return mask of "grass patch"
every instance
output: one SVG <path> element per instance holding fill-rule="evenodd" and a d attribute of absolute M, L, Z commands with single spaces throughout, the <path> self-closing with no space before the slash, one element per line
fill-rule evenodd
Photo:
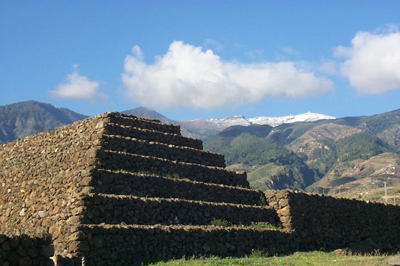
<path fill-rule="evenodd" d="M 226 220 L 222 219 L 213 219 L 210 224 L 213 226 L 215 226 L 230 227 L 234 225 Z"/>
<path fill-rule="evenodd" d="M 278 226 L 267 222 L 252 222 L 252 224 L 248 227 L 253 228 L 261 228 L 278 229 L 282 229 Z"/>
<path fill-rule="evenodd" d="M 312 251 L 314 252 L 299 252 L 286 256 L 281 256 L 267 257 L 261 252 L 253 252 L 253 254 L 245 257 L 237 258 L 228 257 L 226 258 L 220 258 L 212 256 L 211 257 L 187 258 L 178 259 L 147 264 L 143 264 L 141 265 L 164 266 L 177 266 L 181 265 L 194 266 L 204 266 L 208 265 L 217 266 L 229 265 L 233 266 L 250 265 L 259 266 L 263 265 L 284 266 L 295 265 L 293 266 L 328 265 L 364 266 L 370 266 L 387 265 L 388 261 L 391 256 L 380 255 L 376 256 L 366 255 L 352 255 L 354 256 L 339 255 L 332 252 Z"/>
<path fill-rule="evenodd" d="M 280 227 L 267 222 L 252 222 L 251 225 L 241 225 L 243 224 L 236 225 L 226 220 L 222 219 L 213 219 L 210 224 L 212 226 L 231 227 L 235 226 L 239 227 L 258 228 L 281 229 L 280 228 Z"/>

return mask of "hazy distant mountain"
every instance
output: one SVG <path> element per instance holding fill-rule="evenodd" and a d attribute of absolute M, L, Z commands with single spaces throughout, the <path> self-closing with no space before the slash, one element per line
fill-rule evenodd
<path fill-rule="evenodd" d="M 6 143 L 18 138 L 22 138 L 42 131 L 51 130 L 57 127 L 77 121 L 86 118 L 87 116 L 77 113 L 65 108 L 56 108 L 49 104 L 32 101 L 27 101 L 3 106 L 0 106 L 0 143 Z"/>

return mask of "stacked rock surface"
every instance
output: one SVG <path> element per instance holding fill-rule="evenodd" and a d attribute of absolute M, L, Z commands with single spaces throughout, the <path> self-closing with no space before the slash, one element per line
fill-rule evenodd
<path fill-rule="evenodd" d="M 105 113 L 75 123 L 9 143 L 0 147 L 1 189 L 0 221 L 3 233 L 10 233 L 21 228 L 40 230 L 51 235 L 58 261 L 69 258 L 78 259 L 85 257 L 87 265 L 99 264 L 98 249 L 106 243 L 115 243 L 102 254 L 101 263 L 113 265 L 118 262 L 126 264 L 149 255 L 149 250 L 159 250 L 155 254 L 165 256 L 172 254 L 215 254 L 214 246 L 226 245 L 224 237 L 215 238 L 215 229 L 222 234 L 233 235 L 243 247 L 237 248 L 233 243 L 229 253 L 242 253 L 246 250 L 251 250 L 254 240 L 249 242 L 245 234 L 246 230 L 255 231 L 242 226 L 257 222 L 279 223 L 279 219 L 273 209 L 262 205 L 266 201 L 263 193 L 250 189 L 245 174 L 226 170 L 223 155 L 202 151 L 202 141 L 183 137 L 178 126 L 162 124 L 155 120 L 143 119 L 117 113 Z M 189 239 L 199 237 L 216 243 L 209 244 L 210 248 L 195 250 L 188 248 L 170 253 L 178 241 L 171 236 L 180 232 Z M 228 224 L 244 227 L 235 233 L 211 225 L 216 219 Z M 155 225 L 159 232 L 153 242 L 144 241 L 154 235 Z M 119 244 L 114 244 L 122 238 L 126 239 Z M 115 259 L 115 254 L 120 254 L 119 259 Z"/>

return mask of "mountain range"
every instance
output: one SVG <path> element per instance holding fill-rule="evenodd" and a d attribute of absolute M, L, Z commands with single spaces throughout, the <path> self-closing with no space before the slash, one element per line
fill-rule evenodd
<path fill-rule="evenodd" d="M 275 127 L 282 124 L 299 122 L 323 120 L 324 119 L 335 119 L 335 117 L 308 112 L 303 114 L 278 117 L 269 117 L 265 116 L 250 118 L 246 118 L 243 116 L 235 116 L 224 118 L 195 119 L 191 120 L 172 120 L 151 109 L 143 107 L 141 107 L 134 109 L 121 112 L 139 117 L 157 119 L 164 123 L 181 125 L 181 131 L 184 136 L 205 140 L 215 135 L 225 129 L 232 126 L 268 125 Z"/>
<path fill-rule="evenodd" d="M 0 144 L 9 142 L 15 139 L 21 138 L 48 130 L 52 130 L 57 127 L 77 121 L 86 118 L 87 116 L 74 112 L 66 108 L 56 108 L 50 104 L 43 103 L 35 101 L 27 101 L 18 103 L 0 106 Z"/>
<path fill-rule="evenodd" d="M 281 189 L 285 188 L 371 200 L 379 200 L 383 194 L 383 183 L 388 184 L 388 193 L 400 193 L 400 109 L 371 116 L 350 117 L 338 118 L 309 112 L 304 114 L 281 117 L 264 117 L 247 118 L 240 116 L 221 118 L 199 119 L 180 121 L 170 119 L 151 109 L 142 107 L 122 112 L 124 113 L 146 118 L 157 119 L 164 123 L 180 125 L 183 136 L 202 139 L 206 150 L 224 154 L 228 168 L 234 170 L 245 170 L 248 174 L 248 179 L 252 187 L 264 191 L 271 189 Z M 56 108 L 49 104 L 32 101 L 28 101 L 4 106 L 0 106 L 0 144 L 73 122 L 88 117 L 64 108 Z"/>
<path fill-rule="evenodd" d="M 262 190 L 288 188 L 341 196 L 380 200 L 384 193 L 384 183 L 386 182 L 391 193 L 397 195 L 400 191 L 400 109 L 372 116 L 352 117 L 285 124 L 274 127 L 266 125 L 234 126 L 224 130 L 213 137 L 206 140 L 204 145 L 205 149 L 224 154 L 228 168 L 235 170 L 245 170 L 248 174 L 248 179 L 252 187 Z"/>
<path fill-rule="evenodd" d="M 51 130 L 61 125 L 68 124 L 87 117 L 86 115 L 76 113 L 66 108 L 56 108 L 50 104 L 33 101 L 27 101 L 3 106 L 0 106 L 0 144 L 8 142 L 17 138 L 21 138 L 47 130 Z M 236 116 L 225 118 L 195 119 L 193 120 L 172 120 L 151 109 L 143 107 L 132 109 L 121 112 L 139 117 L 155 119 L 159 120 L 163 123 L 180 125 L 182 134 L 187 137 L 196 138 L 205 140 L 215 135 L 221 131 L 231 126 L 267 125 L 276 126 L 286 123 L 290 123 L 302 121 L 314 121 L 324 119 L 336 119 L 333 117 L 309 112 L 304 114 L 279 117 L 266 117 L 266 116 L 251 118 L 246 118 L 242 116 Z"/>

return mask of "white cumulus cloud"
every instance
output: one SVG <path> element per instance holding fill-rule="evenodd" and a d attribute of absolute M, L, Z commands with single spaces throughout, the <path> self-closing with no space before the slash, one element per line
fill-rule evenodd
<path fill-rule="evenodd" d="M 397 27 L 392 26 L 378 33 L 362 32 L 358 32 L 353 39 L 351 47 L 344 47 L 340 46 L 335 49 L 335 55 L 347 58 L 340 66 L 340 70 L 341 74 L 348 78 L 351 84 L 358 92 L 366 94 L 380 94 L 393 89 L 400 89 L 400 32 Z"/>
<path fill-rule="evenodd" d="M 124 63 L 124 71 L 122 78 L 127 90 L 127 95 L 135 102 L 148 106 L 169 107 L 175 105 L 198 108 L 209 109 L 257 102 L 266 97 L 287 98 L 297 98 L 321 94 L 333 88 L 332 82 L 328 79 L 316 77 L 313 73 L 302 69 L 301 65 L 293 62 L 246 64 L 235 62 L 225 62 L 211 50 L 203 51 L 201 47 L 197 47 L 175 40 L 164 55 L 157 57 L 155 64 L 146 64 L 143 60 L 143 54 L 138 46 L 133 47 L 132 54 L 127 56 Z"/>
<path fill-rule="evenodd" d="M 74 66 L 74 71 L 66 76 L 67 83 L 58 85 L 58 87 L 54 90 L 49 91 L 52 97 L 57 98 L 64 98 L 83 99 L 87 100 L 100 99 L 106 99 L 107 95 L 101 92 L 97 92 L 100 86 L 100 83 L 96 81 L 91 81 L 85 76 L 79 75 L 78 70 L 78 66 L 76 63 Z"/>

